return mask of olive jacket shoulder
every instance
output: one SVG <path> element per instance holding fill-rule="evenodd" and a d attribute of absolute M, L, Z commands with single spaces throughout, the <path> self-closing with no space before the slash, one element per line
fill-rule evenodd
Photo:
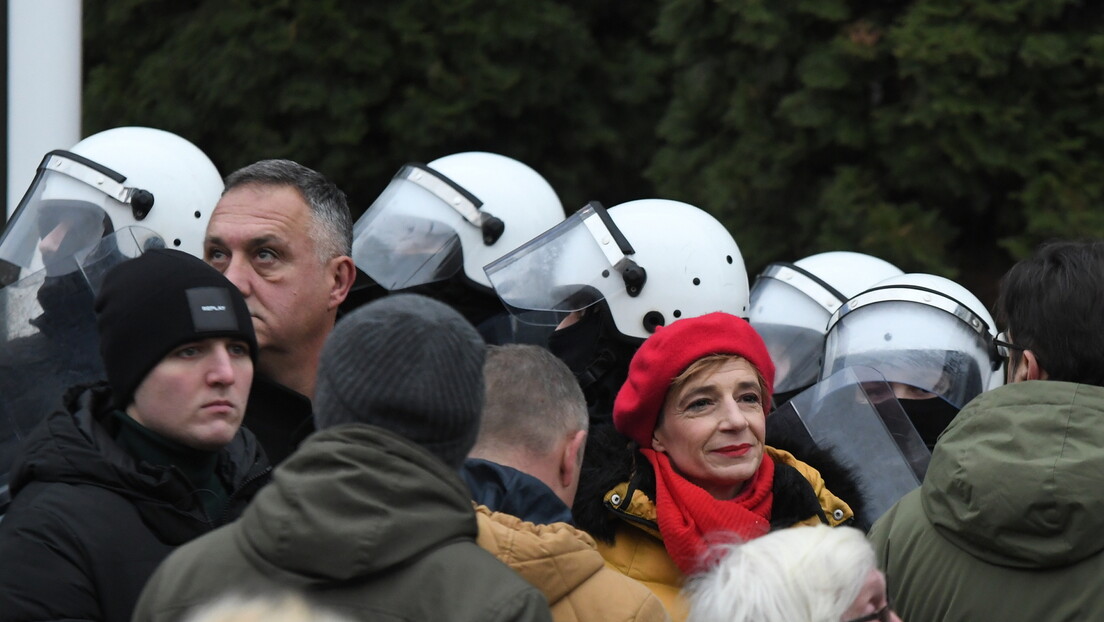
<path fill-rule="evenodd" d="M 1104 396 L 1103 387 L 1052 381 L 1030 381 L 1003 386 L 982 394 L 966 405 L 938 440 L 922 487 L 906 495 L 874 525 L 869 535 L 887 577 L 889 594 L 903 620 L 944 620 L 1063 621 L 1104 619 L 1104 592 L 1098 588 L 1104 572 Z"/>
<path fill-rule="evenodd" d="M 468 489 L 455 471 L 427 450 L 379 427 L 348 423 L 316 432 L 274 472 L 272 483 L 260 492 L 240 520 L 178 549 L 154 574 L 140 597 L 134 622 L 171 622 L 181 619 L 191 608 L 230 589 L 269 591 L 289 588 L 304 592 L 317 605 L 353 620 L 397 621 L 443 619 L 458 621 L 543 621 L 552 619 L 543 594 L 476 544 L 477 524 Z"/>

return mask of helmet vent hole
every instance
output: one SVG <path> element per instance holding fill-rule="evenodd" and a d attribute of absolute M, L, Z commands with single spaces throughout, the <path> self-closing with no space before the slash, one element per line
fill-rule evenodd
<path fill-rule="evenodd" d="M 194 218 L 199 219 L 201 216 L 201 212 L 197 210 L 197 211 L 194 212 Z"/>
<path fill-rule="evenodd" d="M 182 243 L 180 239 L 174 239 L 173 242 L 173 246 L 175 247 L 179 247 L 181 244 Z"/>
<path fill-rule="evenodd" d="M 733 263 L 733 259 L 731 255 L 726 256 L 726 258 L 727 264 L 731 264 Z"/>
<path fill-rule="evenodd" d="M 665 319 L 662 313 L 653 310 L 646 313 L 642 319 L 643 326 L 648 333 L 654 333 L 659 326 L 665 325 Z"/>
<path fill-rule="evenodd" d="M 692 284 L 696 286 L 700 285 L 700 278 L 695 277 L 692 282 L 694 283 Z"/>
<path fill-rule="evenodd" d="M 603 278 L 608 278 L 610 274 L 609 270 L 603 270 L 601 274 Z"/>
<path fill-rule="evenodd" d="M 673 312 L 673 316 L 676 318 L 680 318 L 682 314 L 681 311 L 682 310 L 674 310 Z"/>

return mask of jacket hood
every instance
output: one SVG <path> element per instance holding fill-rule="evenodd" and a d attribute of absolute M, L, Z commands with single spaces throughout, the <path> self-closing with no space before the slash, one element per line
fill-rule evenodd
<path fill-rule="evenodd" d="M 194 489 L 180 470 L 136 461 L 115 443 L 110 432 L 111 389 L 103 383 L 88 387 L 75 387 L 65 395 L 65 409 L 50 414 L 28 437 L 12 471 L 11 489 L 13 498 L 33 482 L 90 485 L 110 490 L 133 503 L 148 526 L 170 545 L 183 543 L 210 529 L 220 521 L 207 518 Z M 235 492 L 248 481 L 261 482 L 268 469 L 267 462 L 252 435 L 239 432 L 229 446 L 224 449 L 218 467 L 220 475 Z"/>
<path fill-rule="evenodd" d="M 963 409 L 939 439 L 921 489 L 921 504 L 928 518 L 942 535 L 969 553 L 989 563 L 1020 568 L 1044 568 L 1064 566 L 1099 553 L 1104 547 L 1104 530 L 1099 528 L 1104 511 L 1104 425 L 1104 388 L 1056 381 L 1032 381 L 1003 386 L 979 396 Z"/>
<path fill-rule="evenodd" d="M 477 529 L 469 492 L 457 473 L 425 449 L 381 428 L 362 424 L 346 424 L 315 433 L 274 472 L 272 482 L 258 494 L 237 525 L 235 538 L 251 563 L 294 584 L 329 583 L 362 577 L 393 568 L 451 541 L 476 539 Z"/>
<path fill-rule="evenodd" d="M 133 468 L 127 469 L 126 458 L 114 445 L 107 431 L 96 423 L 94 413 L 104 413 L 110 410 L 111 393 L 107 385 L 98 385 L 82 390 L 72 390 L 65 395 L 65 408 L 50 414 L 29 434 L 13 467 L 11 487 L 14 497 L 27 485 L 34 481 L 95 484 L 126 494 L 125 487 L 136 474 Z"/>
<path fill-rule="evenodd" d="M 479 529 L 478 544 L 543 592 L 550 605 L 554 605 L 604 568 L 604 560 L 598 552 L 593 538 L 565 523 L 538 525 L 504 513 L 494 512 L 482 506 L 477 509 Z"/>

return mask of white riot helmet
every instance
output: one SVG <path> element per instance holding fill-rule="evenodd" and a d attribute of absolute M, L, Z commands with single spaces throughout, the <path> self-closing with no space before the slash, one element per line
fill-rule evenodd
<path fill-rule="evenodd" d="M 387 187 L 354 226 L 353 258 L 357 266 L 384 288 L 394 291 L 447 279 L 462 271 L 467 280 L 489 291 L 492 285 L 481 268 L 564 219 L 564 210 L 556 194 L 544 178 L 527 165 L 506 156 L 483 152 L 465 152 L 438 158 L 427 165 L 409 164 L 402 167 Z"/>
<path fill-rule="evenodd" d="M 944 278 L 927 274 L 906 274 L 887 279 L 849 300 L 832 315 L 828 325 L 822 379 L 845 367 L 860 365 L 874 368 L 892 383 L 901 383 L 938 395 L 958 410 L 978 394 L 1001 384 L 1000 363 L 993 341 L 996 335 L 993 319 L 982 303 L 963 286 Z"/>
<path fill-rule="evenodd" d="M 687 203 L 660 199 L 642 199 L 621 204 L 606 210 L 594 201 L 557 226 L 484 268 L 502 302 L 522 319 L 536 323 L 555 324 L 570 312 L 579 311 L 605 300 L 617 332 L 626 337 L 645 339 L 658 327 L 684 317 L 695 317 L 719 310 L 742 317 L 747 317 L 749 294 L 747 274 L 739 248 L 727 230 L 709 214 Z"/>
<path fill-rule="evenodd" d="M 45 267 L 60 274 L 79 264 L 87 253 L 105 235 L 136 224 L 161 236 L 168 245 L 202 258 L 206 225 L 223 189 L 223 180 L 209 158 L 191 142 L 166 131 L 142 127 L 119 127 L 88 136 L 68 151 L 51 151 L 44 158 L 33 181 L 0 240 L 0 259 L 30 272 Z"/>
<path fill-rule="evenodd" d="M 774 391 L 781 395 L 816 383 L 821 370 L 821 358 L 824 348 L 824 337 L 830 316 L 849 299 L 884 279 L 903 274 L 901 270 L 882 259 L 861 253 L 835 251 L 816 254 L 791 263 L 772 263 L 761 272 L 751 289 L 749 321 L 764 339 L 776 368 Z"/>

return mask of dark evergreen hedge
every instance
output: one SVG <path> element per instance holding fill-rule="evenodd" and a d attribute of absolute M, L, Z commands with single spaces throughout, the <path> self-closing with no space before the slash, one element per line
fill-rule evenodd
<path fill-rule="evenodd" d="M 209 153 L 224 173 L 263 157 L 291 157 L 338 181 L 362 212 L 401 164 L 474 148 L 500 152 L 525 161 L 549 178 L 570 211 L 592 198 L 610 204 L 653 195 L 701 205 L 730 226 L 753 272 L 772 260 L 792 260 L 821 250 L 850 249 L 874 253 L 910 271 L 928 271 L 957 278 L 988 299 L 1001 271 L 1045 238 L 1104 234 L 1104 4 L 1070 0 L 667 0 L 649 2 L 524 0 L 85 0 L 85 132 L 123 124 L 146 124 L 180 132 Z"/>

